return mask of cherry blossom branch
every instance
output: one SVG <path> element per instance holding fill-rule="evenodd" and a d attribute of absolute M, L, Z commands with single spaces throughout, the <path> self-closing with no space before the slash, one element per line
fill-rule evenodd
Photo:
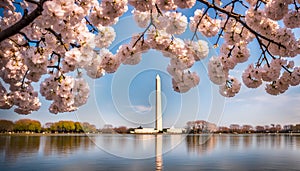
<path fill-rule="evenodd" d="M 293 0 L 293 1 L 295 8 L 296 11 L 299 11 L 300 7 L 297 6 L 296 0 Z"/>
<path fill-rule="evenodd" d="M 140 41 L 142 37 L 144 37 L 145 34 L 153 24 L 154 28 L 155 26 L 153 23 L 153 21 L 152 10 L 150 11 L 150 15 L 151 19 L 150 17 L 150 22 L 148 26 L 146 28 L 138 38 L 135 42 L 132 47 L 134 48 L 138 42 L 139 41 Z M 157 9 L 159 9 L 158 6 Z"/>
<path fill-rule="evenodd" d="M 263 56 L 262 52 L 256 63 L 255 67 L 260 67 L 264 59 L 265 58 L 262 59 Z"/>
<path fill-rule="evenodd" d="M 291 72 L 286 66 L 282 65 L 281 65 L 283 69 L 284 67 L 284 71 L 285 70 L 290 74 L 292 74 L 292 70 Z"/>
<path fill-rule="evenodd" d="M 196 26 L 195 31 L 192 37 L 192 39 L 193 41 L 197 33 L 198 28 L 202 20 L 208 11 L 209 9 L 210 8 L 206 8 L 199 21 Z"/>
<path fill-rule="evenodd" d="M 65 79 L 65 77 L 63 73 L 62 74 L 61 72 L 59 76 L 54 78 L 54 80 L 59 82 L 60 84 L 61 82 L 62 81 L 60 80 Z"/>
<path fill-rule="evenodd" d="M 229 18 L 228 16 L 227 18 L 224 25 L 221 29 L 220 33 L 219 33 L 215 44 L 214 45 L 216 48 L 218 45 L 218 41 L 219 43 L 220 38 L 222 35 L 226 25 L 227 25 Z"/>
<path fill-rule="evenodd" d="M 234 44 L 230 50 L 229 51 L 228 56 L 229 58 L 232 54 L 232 52 L 235 47 L 235 46 Z"/>
<path fill-rule="evenodd" d="M 82 46 L 74 43 L 70 43 L 70 44 L 74 49 L 74 47 L 79 48 Z"/>
<path fill-rule="evenodd" d="M 247 5 L 246 6 L 242 0 L 234 0 L 230 2 L 223 6 L 223 8 L 225 8 L 230 5 L 233 4 L 237 3 L 238 2 L 239 3 L 244 7 L 248 9 L 249 7 Z"/>
<path fill-rule="evenodd" d="M 50 59 L 52 59 L 55 54 L 58 58 L 58 60 L 57 65 L 47 66 L 47 68 L 53 68 L 59 70 L 60 68 L 59 69 L 61 59 L 61 55 L 57 53 L 56 53 L 54 50 L 50 56 Z"/>
<path fill-rule="evenodd" d="M 238 1 L 240 0 L 234 0 L 232 1 L 231 1 L 223 6 L 223 8 L 225 8 L 230 5 L 233 4 L 234 4 Z"/>
<path fill-rule="evenodd" d="M 18 46 L 18 49 L 20 49 L 20 47 L 28 47 L 29 45 L 27 42 L 22 45 L 21 45 L 14 40 L 10 38 L 7 38 Z"/>
<path fill-rule="evenodd" d="M 255 8 L 256 11 L 260 6 L 262 2 L 258 0 L 256 3 Z"/>
<path fill-rule="evenodd" d="M 269 55 L 270 57 L 271 55 L 272 59 L 277 59 L 276 57 L 272 55 L 270 51 L 268 49 L 269 44 L 270 46 L 270 42 L 267 46 L 263 44 L 257 35 L 256 34 L 256 38 L 259 43 L 261 49 L 263 54 L 264 54 L 264 58 L 266 61 L 269 68 L 270 66 L 270 64 L 269 64 L 265 53 L 267 52 Z M 293 72 L 289 70 L 286 66 L 282 65 L 280 66 L 289 73 L 291 74 Z"/>
<path fill-rule="evenodd" d="M 43 6 L 44 2 L 49 1 L 47 0 L 41 0 L 38 2 L 36 2 L 37 6 L 37 8 L 30 13 L 31 14 L 25 15 L 17 22 L 4 30 L 3 29 L 0 33 L 0 42 L 1 42 L 6 39 L 16 34 L 21 30 L 27 26 L 32 22 L 39 16 L 41 15 L 43 10 Z M 30 2 L 30 1 L 31 0 L 27 1 Z"/>
<path fill-rule="evenodd" d="M 18 33 L 22 35 L 26 40 L 28 42 L 37 44 L 36 45 L 37 48 L 42 40 L 43 42 L 43 38 L 42 38 L 39 40 L 33 40 L 29 39 L 27 35 L 24 33 L 20 31 Z"/>
<path fill-rule="evenodd" d="M 281 44 L 275 41 L 266 37 L 266 36 L 261 35 L 261 34 L 254 30 L 244 22 L 244 21 L 240 18 L 245 17 L 240 14 L 238 14 L 234 12 L 230 12 L 221 7 L 219 7 L 205 0 L 196 0 L 199 1 L 201 3 L 206 5 L 208 10 L 208 8 L 212 8 L 225 14 L 229 17 L 233 18 L 238 22 L 241 24 L 253 34 L 259 37 L 264 39 L 265 40 L 275 44 L 279 46 L 280 47 L 287 48 Z"/>
<path fill-rule="evenodd" d="M 159 8 L 157 4 L 155 4 L 155 6 L 157 10 L 157 11 L 160 15 L 164 15 L 163 14 Z M 151 9 L 151 11 L 152 11 L 152 10 Z"/>
<path fill-rule="evenodd" d="M 56 33 L 53 29 L 49 28 L 45 28 L 46 31 L 48 31 L 53 34 L 60 43 L 60 44 L 64 46 L 65 50 L 68 51 L 69 50 L 66 46 L 62 39 L 62 37 L 60 33 Z"/>
<path fill-rule="evenodd" d="M 34 4 L 39 5 L 39 2 L 32 0 L 24 0 L 27 2 Z"/>
<path fill-rule="evenodd" d="M 231 88 L 232 86 L 232 81 L 228 80 L 226 80 L 226 84 L 227 88 Z"/>
<path fill-rule="evenodd" d="M 90 30 L 90 32 L 95 32 L 93 31 L 99 32 L 97 28 L 89 21 L 87 17 L 84 17 L 84 18 L 89 26 L 93 29 Z"/>
<path fill-rule="evenodd" d="M 259 45 L 262 52 L 261 57 L 262 55 L 264 60 L 265 59 L 267 63 L 267 66 L 270 67 L 270 65 L 266 57 L 266 54 L 267 48 L 264 49 L 264 48 L 261 41 L 257 35 L 254 36 L 256 36 L 256 40 L 257 40 Z M 259 60 L 261 58 L 260 56 Z"/>
<path fill-rule="evenodd" d="M 26 77 L 29 72 L 29 70 L 28 68 L 24 75 L 22 79 L 22 81 L 21 88 L 25 88 L 24 85 Z"/>
<path fill-rule="evenodd" d="M 135 42 L 132 47 L 134 48 L 138 42 L 139 40 L 140 42 L 141 38 L 143 38 L 145 34 L 148 30 L 153 24 L 151 21 L 150 23 L 147 27 L 138 38 Z"/>
<path fill-rule="evenodd" d="M 240 31 L 239 36 L 243 37 L 242 36 L 242 32 L 243 33 L 245 27 L 242 27 L 241 32 Z"/>

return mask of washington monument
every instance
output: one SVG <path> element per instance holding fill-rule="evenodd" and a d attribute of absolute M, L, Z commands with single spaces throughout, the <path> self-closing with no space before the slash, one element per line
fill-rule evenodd
<path fill-rule="evenodd" d="M 156 112 L 155 121 L 155 127 L 149 128 L 145 128 L 139 127 L 130 132 L 130 133 L 143 134 L 152 134 L 163 133 L 164 130 L 167 133 L 183 133 L 183 129 L 168 128 L 163 130 L 162 119 L 162 108 L 161 89 L 161 79 L 159 75 L 157 73 L 156 78 L 156 99 L 155 114 Z M 157 136 L 156 140 L 160 139 L 158 143 L 156 144 L 157 150 L 156 154 L 161 154 L 162 142 L 161 141 L 162 137 L 160 136 Z M 161 160 L 158 156 L 157 159 L 158 167 L 160 166 L 159 161 Z M 160 137 L 161 137 L 161 138 L 157 138 Z"/>
<path fill-rule="evenodd" d="M 162 122 L 162 111 L 161 107 L 162 109 L 161 100 L 161 80 L 159 75 L 157 73 L 156 80 L 156 121 L 155 128 L 158 132 L 162 132 L 163 131 Z"/>

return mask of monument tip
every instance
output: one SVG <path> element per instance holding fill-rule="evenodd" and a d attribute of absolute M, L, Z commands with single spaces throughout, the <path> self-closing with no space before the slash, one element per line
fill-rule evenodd
<path fill-rule="evenodd" d="M 156 76 L 156 79 L 160 79 L 160 77 L 158 73 Z"/>

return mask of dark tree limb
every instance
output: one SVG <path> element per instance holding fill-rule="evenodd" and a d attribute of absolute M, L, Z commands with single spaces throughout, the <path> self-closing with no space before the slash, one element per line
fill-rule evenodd
<path fill-rule="evenodd" d="M 17 22 L 4 30 L 3 29 L 0 33 L 0 42 L 1 42 L 6 39 L 10 37 L 15 35 L 16 34 L 21 30 L 27 26 L 34 21 L 37 17 L 41 15 L 43 10 L 43 6 L 44 2 L 49 1 L 47 0 L 42 0 L 37 4 L 37 8 L 34 10 L 29 14 L 25 16 L 25 15 Z"/>

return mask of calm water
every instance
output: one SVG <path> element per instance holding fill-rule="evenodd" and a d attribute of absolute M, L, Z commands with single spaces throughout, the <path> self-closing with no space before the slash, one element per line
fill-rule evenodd
<path fill-rule="evenodd" d="M 212 136 L 204 135 L 193 135 L 189 136 L 183 135 L 92 135 L 88 137 L 84 136 L 2 136 L 0 138 L 0 170 L 67 170 L 82 170 L 86 171 L 93 170 L 135 170 L 139 171 L 156 170 L 260 170 L 300 170 L 300 136 L 280 135 L 216 135 Z"/>

